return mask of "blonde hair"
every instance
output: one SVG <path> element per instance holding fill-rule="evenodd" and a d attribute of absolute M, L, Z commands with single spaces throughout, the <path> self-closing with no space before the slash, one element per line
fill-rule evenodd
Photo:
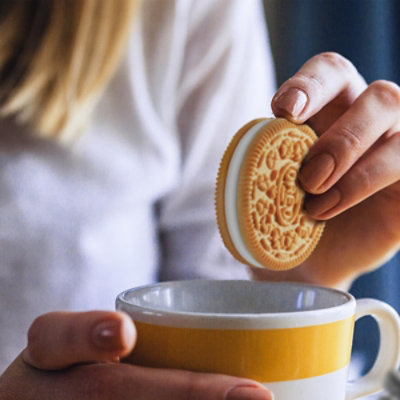
<path fill-rule="evenodd" d="M 34 0 L 29 1 L 1 0 L 0 9 L 0 117 L 13 117 L 21 123 L 29 125 L 37 135 L 45 137 L 55 137 L 68 140 L 83 128 L 88 120 L 91 112 L 117 66 L 126 42 L 131 25 L 139 0 Z"/>

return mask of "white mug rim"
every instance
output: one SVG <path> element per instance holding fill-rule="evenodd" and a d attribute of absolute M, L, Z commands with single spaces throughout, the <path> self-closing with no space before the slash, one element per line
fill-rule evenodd
<path fill-rule="evenodd" d="M 356 305 L 355 299 L 350 293 L 336 289 L 308 284 L 289 282 L 263 282 L 272 285 L 288 285 L 303 288 L 316 289 L 336 293 L 347 300 L 342 304 L 320 309 L 310 310 L 268 313 L 220 313 L 164 310 L 154 307 L 132 304 L 127 300 L 127 296 L 133 293 L 142 293 L 162 286 L 183 285 L 188 282 L 195 282 L 200 280 L 183 280 L 181 281 L 169 281 L 140 286 L 123 291 L 116 297 L 116 308 L 129 314 L 134 321 L 157 325 L 186 328 L 217 329 L 272 329 L 293 328 L 330 323 L 338 321 L 354 316 Z M 217 282 L 242 282 L 242 280 L 220 280 Z M 203 282 L 215 282 L 215 280 L 201 280 Z"/>

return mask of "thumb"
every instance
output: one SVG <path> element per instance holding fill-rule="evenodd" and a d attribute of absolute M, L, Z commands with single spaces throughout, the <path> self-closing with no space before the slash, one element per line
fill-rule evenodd
<path fill-rule="evenodd" d="M 121 312 L 91 311 L 89 312 L 54 312 L 42 315 L 35 320 L 28 331 L 28 344 L 22 355 L 25 362 L 36 368 L 51 370 L 64 368 L 75 364 L 100 361 L 118 361 L 120 357 L 126 356 L 134 347 L 136 340 L 136 330 L 130 316 Z"/>

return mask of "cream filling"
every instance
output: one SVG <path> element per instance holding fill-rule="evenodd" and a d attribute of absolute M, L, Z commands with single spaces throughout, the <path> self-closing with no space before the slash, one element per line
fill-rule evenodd
<path fill-rule="evenodd" d="M 248 147 L 259 130 L 269 122 L 269 118 L 258 123 L 249 130 L 242 138 L 237 145 L 235 149 L 228 168 L 225 186 L 225 214 L 228 231 L 235 247 L 243 259 L 244 259 L 250 264 L 257 267 L 266 268 L 255 259 L 248 250 L 241 236 L 237 212 L 237 202 L 238 180 L 240 169 Z"/>

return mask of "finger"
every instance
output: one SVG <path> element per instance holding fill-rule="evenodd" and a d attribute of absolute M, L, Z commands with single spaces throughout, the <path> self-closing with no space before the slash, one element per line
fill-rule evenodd
<path fill-rule="evenodd" d="M 275 95 L 271 103 L 272 109 L 275 115 L 287 118 L 296 123 L 303 123 L 314 115 L 334 99 L 340 96 L 340 100 L 346 105 L 350 105 L 366 87 L 366 83 L 351 62 L 337 53 L 328 52 L 317 55 L 308 60 L 296 74 L 288 80 L 284 82 Z"/>
<path fill-rule="evenodd" d="M 273 394 L 260 384 L 252 380 L 223 375 L 199 373 L 169 369 L 156 369 L 141 367 L 121 363 L 103 363 L 79 365 L 62 371 L 47 371 L 31 368 L 19 357 L 8 369 L 0 380 L 0 393 L 11 393 L 10 397 L 5 398 L 32 400 L 61 400 L 74 399 L 87 400 L 91 399 L 106 400 L 197 400 L 273 400 Z"/>
<path fill-rule="evenodd" d="M 339 214 L 374 194 L 391 185 L 400 179 L 400 133 L 394 134 L 357 162 L 351 170 L 332 188 L 322 195 L 307 197 L 304 206 L 308 213 L 315 218 L 322 219 L 329 219 Z"/>
<path fill-rule="evenodd" d="M 117 361 L 119 357 L 125 356 L 133 349 L 136 339 L 136 332 L 133 322 L 126 314 L 119 312 L 93 311 L 84 313 L 56 312 L 46 314 L 37 318 L 30 327 L 28 334 L 28 344 L 23 353 L 23 359 L 32 366 L 42 369 L 60 369 L 74 364 L 95 361 Z"/>
<path fill-rule="evenodd" d="M 383 134 L 390 135 L 394 129 L 399 129 L 400 92 L 400 88 L 392 82 L 378 81 L 370 85 L 367 90 L 362 93 L 350 109 L 339 118 L 319 139 L 308 154 L 299 175 L 299 180 L 306 191 L 315 194 L 323 193 L 335 184 L 352 166 Z"/>
<path fill-rule="evenodd" d="M 252 380 L 217 374 L 197 373 L 187 371 L 168 369 L 157 369 L 125 365 L 124 372 L 120 368 L 118 378 L 107 372 L 108 366 L 103 364 L 103 373 L 100 380 L 97 372 L 97 380 L 104 387 L 96 388 L 103 393 L 108 393 L 110 398 L 116 399 L 155 400 L 225 400 L 273 400 L 273 394 L 260 384 Z M 124 365 L 116 365 L 121 368 Z"/>

